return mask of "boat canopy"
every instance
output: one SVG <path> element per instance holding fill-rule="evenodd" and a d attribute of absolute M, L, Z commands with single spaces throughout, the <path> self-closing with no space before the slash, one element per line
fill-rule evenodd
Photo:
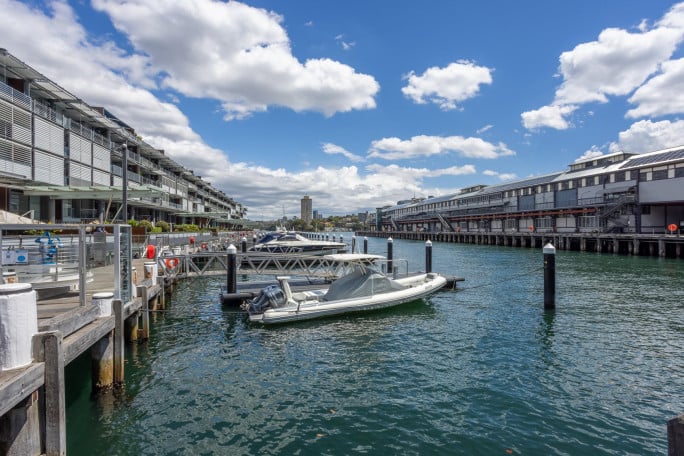
<path fill-rule="evenodd" d="M 369 268 L 357 268 L 352 272 L 334 281 L 330 286 L 327 293 L 320 299 L 324 301 L 331 301 L 371 296 L 378 293 L 386 293 L 391 291 L 404 289 L 404 286 L 392 280 L 384 274 Z"/>

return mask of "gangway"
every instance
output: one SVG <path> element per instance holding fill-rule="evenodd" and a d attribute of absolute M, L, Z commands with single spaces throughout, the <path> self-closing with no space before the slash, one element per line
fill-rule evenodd
<path fill-rule="evenodd" d="M 288 253 L 284 254 L 259 254 L 251 253 L 237 253 L 238 275 L 250 276 L 255 275 L 296 275 L 318 277 L 329 279 L 337 278 L 345 272 L 348 265 L 326 256 Z M 165 271 L 166 275 L 171 279 L 191 278 L 217 276 L 225 276 L 227 271 L 228 259 L 226 252 L 199 252 L 183 254 L 160 256 L 157 261 L 159 269 Z M 408 262 L 400 268 L 408 272 Z M 403 264 L 404 260 L 394 259 L 394 263 Z"/>

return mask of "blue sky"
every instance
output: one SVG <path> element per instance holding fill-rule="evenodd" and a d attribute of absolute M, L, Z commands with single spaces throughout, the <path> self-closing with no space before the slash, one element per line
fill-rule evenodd
<path fill-rule="evenodd" d="M 494 184 L 562 170 L 579 158 L 620 151 L 642 153 L 684 144 L 684 58 L 684 3 L 657 0 L 491 1 L 290 1 L 134 0 L 28 1 L 0 0 L 0 45 L 93 106 L 104 106 L 134 127 L 142 137 L 247 207 L 250 220 L 299 215 L 299 199 L 308 194 L 322 215 L 340 215 L 370 210 L 412 197 L 447 195 L 474 184 Z"/>

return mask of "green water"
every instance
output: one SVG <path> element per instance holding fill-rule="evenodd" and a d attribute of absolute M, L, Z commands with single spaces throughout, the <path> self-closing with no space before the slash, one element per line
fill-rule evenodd
<path fill-rule="evenodd" d="M 557 310 L 543 312 L 542 252 L 538 250 L 434 243 L 433 270 L 464 277 L 463 291 L 439 293 L 430 299 L 379 312 L 266 328 L 251 325 L 243 315 L 219 305 L 218 292 L 223 280 L 207 279 L 183 282 L 174 293 L 167 313 L 157 316 L 149 343 L 128 347 L 125 390 L 90 398 L 89 359 L 85 357 L 67 367 L 68 455 L 258 455 L 264 454 L 335 455 L 362 454 L 509 455 L 646 455 L 667 453 L 666 420 L 684 412 L 684 325 L 682 319 L 684 304 L 684 261 L 559 251 L 557 255 Z M 412 258 L 411 269 L 424 268 L 423 242 L 394 241 L 394 258 Z M 385 240 L 369 239 L 369 252 L 385 254 Z"/>

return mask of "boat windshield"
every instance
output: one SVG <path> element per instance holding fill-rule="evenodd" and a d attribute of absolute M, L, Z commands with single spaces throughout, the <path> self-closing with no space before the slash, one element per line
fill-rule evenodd
<path fill-rule="evenodd" d="M 392 280 L 385 275 L 377 271 L 366 268 L 356 268 L 354 271 L 334 281 L 329 288 L 327 292 L 322 298 L 322 300 L 329 301 L 370 296 L 380 293 L 385 293 L 406 288 L 405 286 Z"/>

